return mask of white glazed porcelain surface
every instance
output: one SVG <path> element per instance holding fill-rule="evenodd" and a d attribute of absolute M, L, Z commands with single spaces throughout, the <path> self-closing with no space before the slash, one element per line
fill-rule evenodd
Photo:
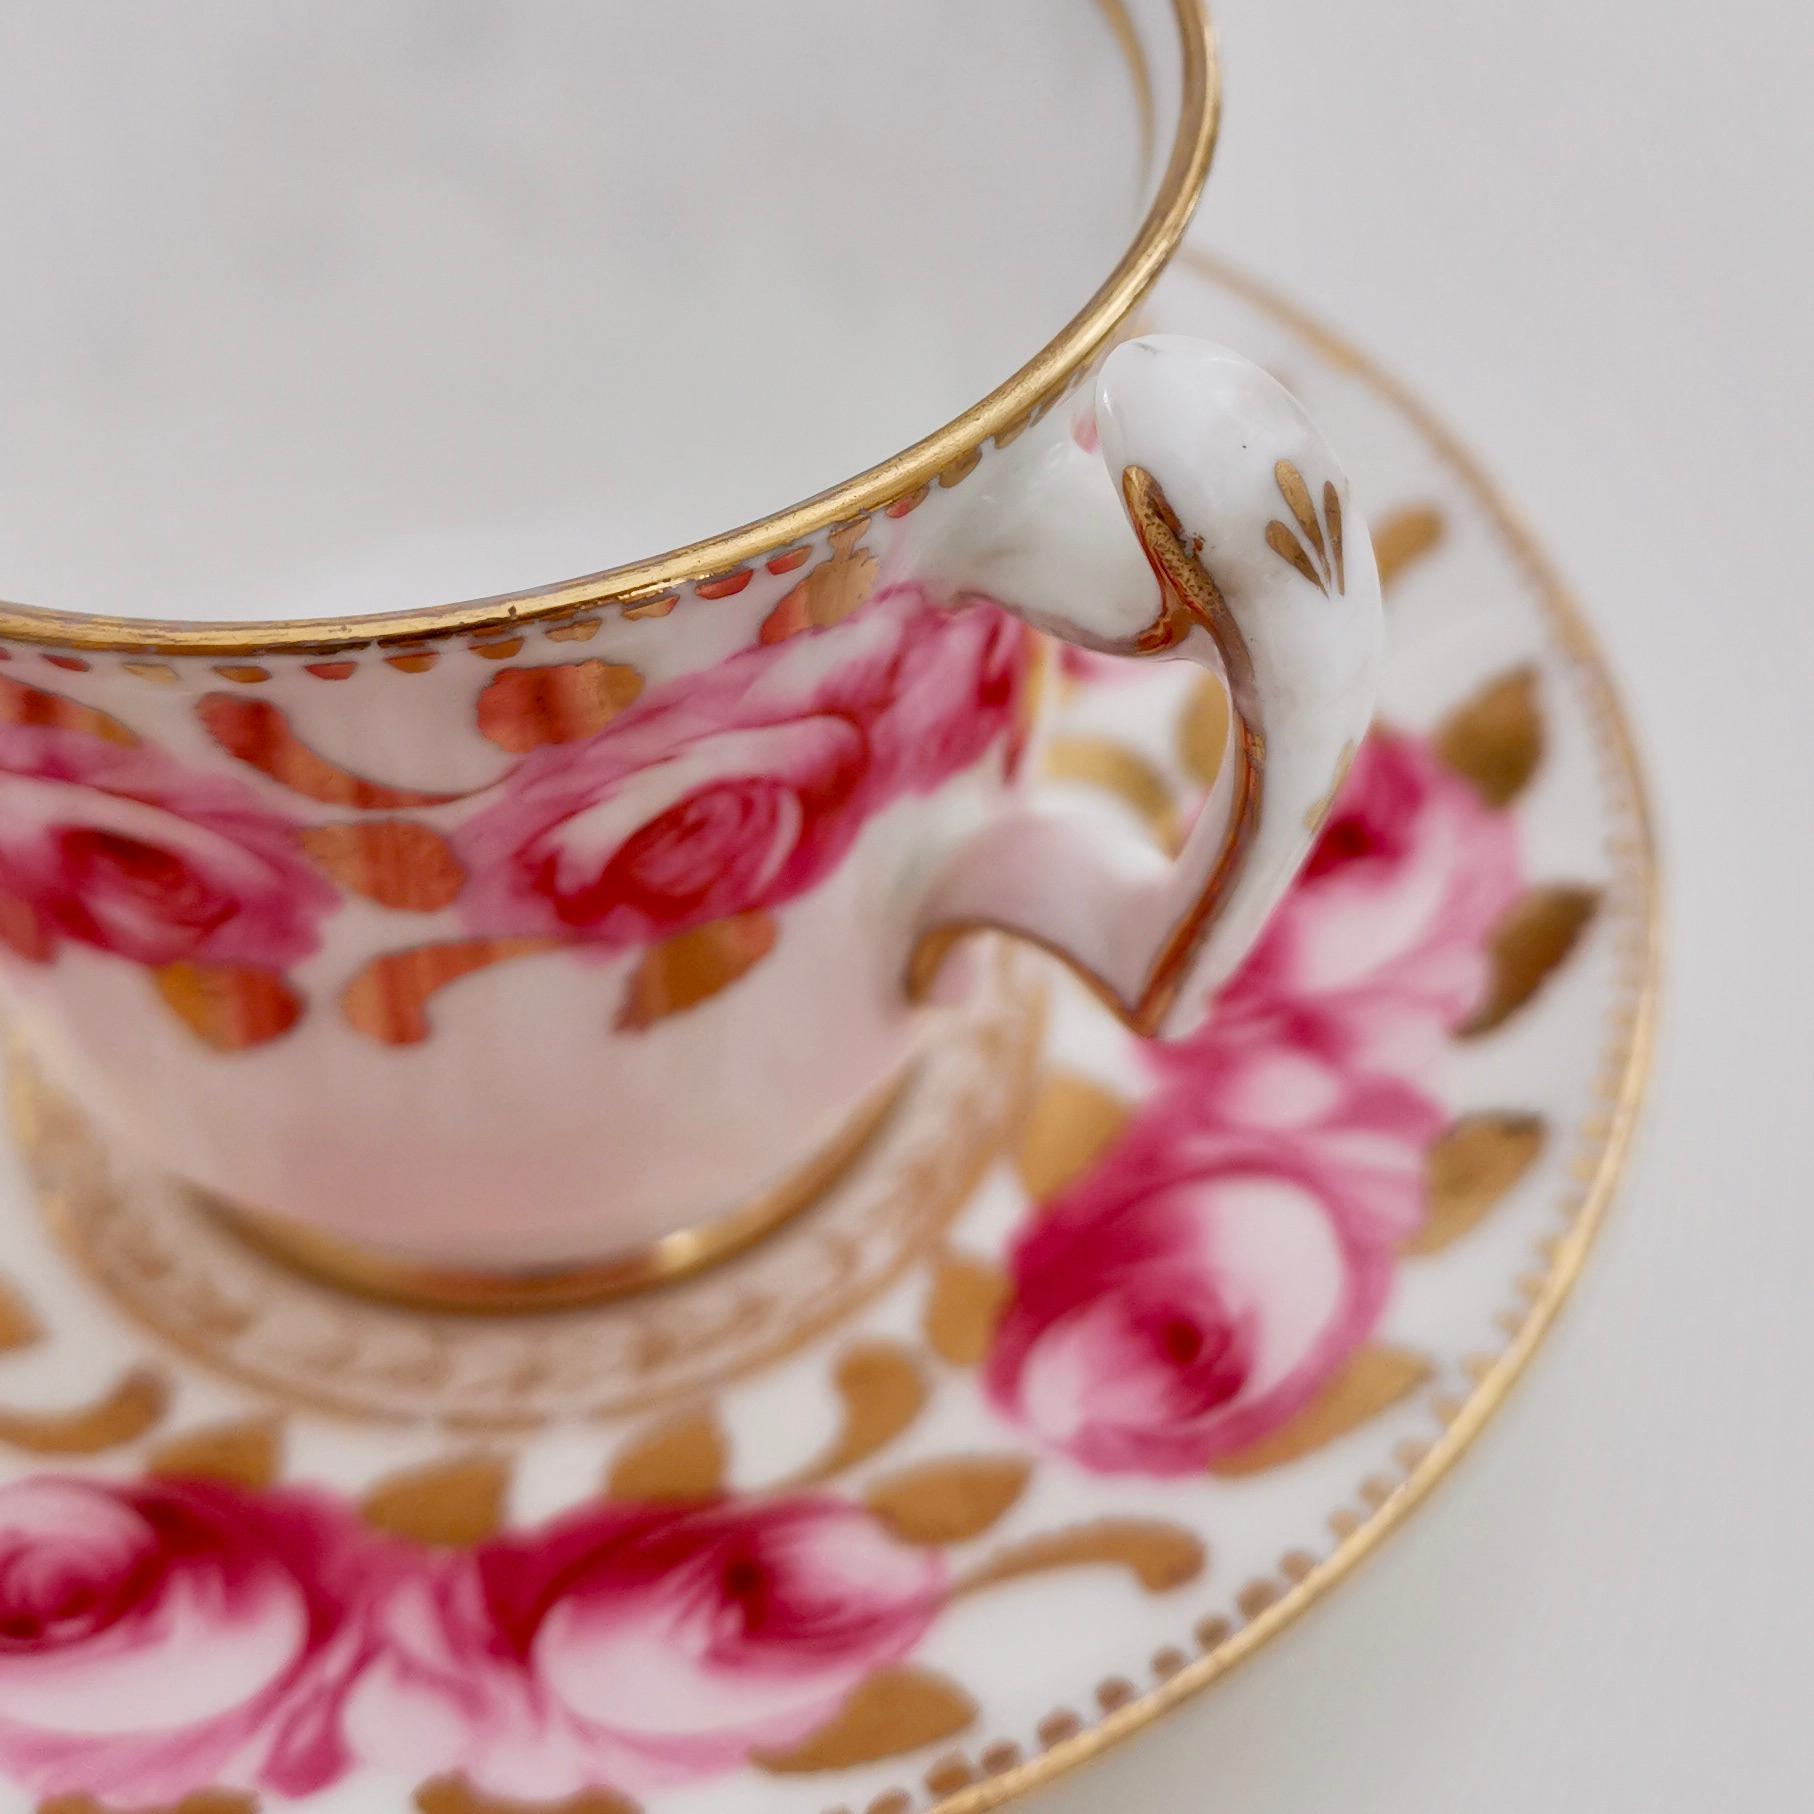
<path fill-rule="evenodd" d="M 536 1319 L 435 1319 L 322 1291 L 224 1238 L 124 1155 L 99 1171 L 56 1138 L 36 1142 L 59 1222 L 40 1220 L 21 1177 L 0 1228 L 1 1808 L 16 1814 L 73 1793 L 128 1807 L 207 1790 L 330 1814 L 596 1808 L 611 1814 L 973 1814 L 1135 1727 L 1236 1661 L 1352 1566 L 1449 1465 L 1544 1332 L 1602 1215 L 1641 1085 L 1656 937 L 1643 802 L 1605 677 L 1547 570 L 1455 452 L 1343 348 L 1186 269 L 1160 286 L 1154 324 L 1249 345 L 1350 447 L 1382 537 L 1390 613 L 1382 721 L 1279 928 L 1182 1046 L 1145 1045 L 1068 987 L 1044 1036 L 1028 1133 L 957 1205 L 916 1224 L 882 1205 L 949 1147 L 954 1100 L 979 1116 L 1018 1060 L 977 1045 L 929 1118 L 768 1245 L 655 1298 Z M 1126 826 L 1172 827 L 1200 787 L 1215 696 L 1197 673 L 1067 660 L 1072 689 L 1042 760 L 1071 796 Z M 907 1258 L 821 1326 L 841 1249 Z M 747 1336 L 792 1322 L 793 1341 L 758 1357 Z"/>
<path fill-rule="evenodd" d="M 0 30 L 0 211 L 15 272 L 0 306 L 0 597 L 65 608 L 189 619 L 313 615 L 429 605 L 551 582 L 700 538 L 793 502 L 905 447 L 982 397 L 1057 332 L 1116 262 L 1147 199 L 1134 79 L 1096 0 L 930 0 L 907 9 L 805 0 L 537 0 L 325 0 L 207 0 L 159 11 L 117 0 L 16 8 Z M 1155 59 L 1176 56 L 1168 6 L 1139 6 Z"/>

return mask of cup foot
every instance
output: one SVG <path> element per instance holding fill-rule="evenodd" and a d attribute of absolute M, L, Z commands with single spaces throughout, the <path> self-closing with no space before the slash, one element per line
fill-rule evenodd
<path fill-rule="evenodd" d="M 928 1253 L 1023 1123 L 1044 1035 L 1044 976 L 1033 960 L 1006 948 L 979 970 L 976 992 L 906 1075 L 897 1101 L 848 1131 L 852 1153 L 828 1152 L 795 1201 L 767 1197 L 663 1253 L 675 1261 L 663 1290 L 628 1290 L 626 1280 L 578 1267 L 507 1281 L 547 1314 L 474 1315 L 408 1288 L 417 1278 L 355 1284 L 339 1251 L 324 1265 L 271 1240 L 271 1223 L 238 1215 L 146 1163 L 98 1122 L 15 1040 L 8 1084 L 10 1119 L 53 1239 L 78 1277 L 127 1318 L 215 1374 L 273 1398 L 356 1419 L 518 1431 L 548 1423 L 644 1414 L 786 1355 L 840 1321 Z"/>
<path fill-rule="evenodd" d="M 909 1090 L 914 1066 L 873 1092 L 825 1147 L 790 1177 L 717 1219 L 672 1233 L 636 1249 L 570 1263 L 510 1270 L 448 1266 L 348 1241 L 210 1197 L 205 1200 L 211 1216 L 257 1249 L 330 1285 L 385 1302 L 438 1311 L 483 1314 L 568 1308 L 638 1292 L 686 1277 L 748 1248 L 808 1208 L 862 1159 Z"/>

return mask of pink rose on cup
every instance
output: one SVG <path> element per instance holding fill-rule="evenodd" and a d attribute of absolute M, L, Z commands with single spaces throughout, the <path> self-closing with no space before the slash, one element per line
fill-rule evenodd
<path fill-rule="evenodd" d="M 153 968 L 184 960 L 282 967 L 310 953 L 317 944 L 316 922 L 339 898 L 296 846 L 293 827 L 234 780 L 192 774 L 155 749 L 42 725 L 0 724 L 0 937 L 21 955 L 44 962 L 68 939 Z"/>
<path fill-rule="evenodd" d="M 1421 1152 L 1438 1113 L 1413 1090 L 1284 1060 L 1230 1067 L 1230 1120 L 1245 1119 L 1247 1130 L 1216 1124 L 1213 1095 L 1183 1088 L 1158 1096 L 1110 1159 L 1030 1224 L 1012 1254 L 1012 1295 L 988 1358 L 987 1385 L 998 1406 L 1093 1471 L 1190 1474 L 1271 1432 L 1300 1410 L 1370 1335 L 1384 1307 L 1393 1277 L 1393 1240 L 1415 1228 L 1422 1212 Z"/>
<path fill-rule="evenodd" d="M 214 1485 L 42 1478 L 0 1487 L 0 1774 L 45 1798 L 85 1792 L 114 1806 L 166 1805 L 203 1788 L 222 1786 L 304 1795 L 334 1780 L 349 1762 L 339 1734 L 338 1709 L 361 1646 L 354 1611 L 361 1596 L 360 1548 L 341 1518 L 320 1502 L 296 1496 L 245 1495 Z"/>
<path fill-rule="evenodd" d="M 472 875 L 461 909 L 478 930 L 509 935 L 568 937 L 614 948 L 660 940 L 706 922 L 780 904 L 815 886 L 836 866 L 872 813 L 902 793 L 927 790 L 982 756 L 1014 726 L 1026 644 L 1021 627 L 988 605 L 946 611 L 915 588 L 897 588 L 837 627 L 747 651 L 718 668 L 660 688 L 584 743 L 538 749 L 505 779 L 499 804 L 478 813 L 456 836 L 455 845 Z"/>
<path fill-rule="evenodd" d="M 1332 814 L 1299 877 L 1245 964 L 1218 997 L 1203 1038 L 1212 1042 L 1257 1023 L 1267 1037 L 1319 1048 L 1335 1057 L 1404 1069 L 1418 1064 L 1478 1004 L 1486 979 L 1488 934 L 1517 897 L 1520 884 L 1516 833 L 1509 816 L 1488 807 L 1472 787 L 1443 768 L 1420 739 L 1377 731 L 1363 745 Z M 1155 1058 L 1166 1066 L 1190 1069 L 1195 1041 Z"/>
<path fill-rule="evenodd" d="M 598 1784 L 632 1791 L 734 1767 L 753 1749 L 791 1746 L 828 1719 L 866 1674 L 909 1653 L 925 1631 L 940 1602 L 945 1577 L 938 1557 L 897 1543 L 862 1509 L 822 1497 L 692 1507 L 606 1507 L 579 1513 L 522 1540 L 502 1540 L 406 1587 L 385 1610 L 386 1646 L 354 1697 L 348 1721 L 363 1754 L 409 1769 L 459 1769 L 481 1790 L 507 1798 L 556 1799 Z"/>

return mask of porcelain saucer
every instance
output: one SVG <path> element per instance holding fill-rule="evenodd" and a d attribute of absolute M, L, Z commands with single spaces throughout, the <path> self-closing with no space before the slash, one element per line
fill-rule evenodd
<path fill-rule="evenodd" d="M 809 1212 L 736 1260 L 657 1294 L 533 1317 L 443 1318 L 332 1293 L 254 1251 L 186 1194 L 133 1173 L 23 1069 L 13 1083 L 24 1160 L 6 1158 L 0 1244 L 0 1810 L 175 1809 L 210 1814 L 301 1805 L 322 1813 L 975 1814 L 1089 1756 L 1215 1679 L 1342 1578 L 1455 1462 L 1544 1335 L 1604 1214 L 1642 1086 L 1656 967 L 1651 849 L 1633 751 L 1589 636 L 1550 569 L 1449 436 L 1350 349 L 1250 283 L 1187 253 L 1145 311 L 1143 326 L 1222 338 L 1261 359 L 1328 427 L 1368 504 L 1387 588 L 1390 650 L 1382 711 L 1291 900 L 1197 1038 L 1168 1051 L 1140 1044 L 1037 960 L 1001 961 L 962 1031 L 913 1082 L 860 1165 Z M 1169 844 L 1221 741 L 1222 694 L 1182 668 L 1135 676 L 1083 657 L 1060 667 L 1068 698 L 1043 760 L 1081 810 L 1132 815 Z"/>

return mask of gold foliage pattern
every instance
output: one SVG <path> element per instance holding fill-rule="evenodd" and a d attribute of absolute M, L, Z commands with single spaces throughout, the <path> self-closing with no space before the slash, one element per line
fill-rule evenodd
<path fill-rule="evenodd" d="M 970 1696 L 947 1678 L 931 1671 L 902 1665 L 875 1672 L 854 1690 L 830 1722 L 798 1745 L 782 1751 L 756 1751 L 751 1758 L 758 1767 L 773 1774 L 799 1774 L 844 1770 L 899 1755 L 956 1735 L 976 1720 L 978 1708 Z"/>
<path fill-rule="evenodd" d="M 1016 1162 L 1020 1180 L 1034 1202 L 1045 1202 L 1057 1196 L 1091 1169 L 1118 1139 L 1132 1116 L 1131 1106 L 1108 1087 L 1078 1073 L 1054 1070 L 1040 1083 L 1017 1148 Z"/>
<path fill-rule="evenodd" d="M 1499 1027 L 1532 999 L 1548 977 L 1567 959 L 1598 910 L 1598 891 L 1574 886 L 1548 886 L 1533 889 L 1514 905 L 1493 932 L 1488 945 L 1489 979 L 1482 1003 L 1457 1031 L 1464 1037 L 1474 1037 Z"/>
<path fill-rule="evenodd" d="M 139 1439 L 162 1420 L 169 1402 L 169 1386 L 161 1371 L 142 1366 L 129 1369 L 97 1399 L 69 1411 L 0 1409 L 0 1444 L 40 1456 L 98 1455 Z"/>
<path fill-rule="evenodd" d="M 1376 1344 L 1364 1348 L 1336 1373 L 1309 1404 L 1275 1431 L 1212 1464 L 1211 1473 L 1230 1478 L 1251 1475 L 1293 1462 L 1337 1440 L 1410 1395 L 1431 1378 L 1431 1367 L 1424 1357 L 1402 1349 Z"/>
<path fill-rule="evenodd" d="M 870 1508 L 899 1540 L 921 1545 L 941 1545 L 972 1540 L 993 1526 L 1020 1497 L 1032 1472 L 1032 1459 L 1019 1455 L 956 1457 L 922 1464 L 872 1483 L 865 1497 Z"/>
<path fill-rule="evenodd" d="M 1490 807 L 1503 809 L 1528 785 L 1542 757 L 1543 733 L 1537 695 L 1537 673 L 1533 666 L 1523 666 L 1493 681 L 1445 718 L 1433 737 L 1434 752 L 1448 768 L 1471 783 Z"/>
<path fill-rule="evenodd" d="M 613 1459 L 607 1478 L 607 1494 L 617 1500 L 680 1502 L 710 1499 L 724 1490 L 728 1457 L 724 1433 L 715 1414 L 704 1406 L 666 1420 L 630 1439 Z"/>
<path fill-rule="evenodd" d="M 1544 1147 L 1543 1121 L 1534 1115 L 1490 1112 L 1462 1116 L 1431 1148 L 1425 1158 L 1429 1204 L 1426 1221 L 1401 1251 L 1414 1257 L 1437 1253 L 1472 1230 L 1533 1165 Z"/>

